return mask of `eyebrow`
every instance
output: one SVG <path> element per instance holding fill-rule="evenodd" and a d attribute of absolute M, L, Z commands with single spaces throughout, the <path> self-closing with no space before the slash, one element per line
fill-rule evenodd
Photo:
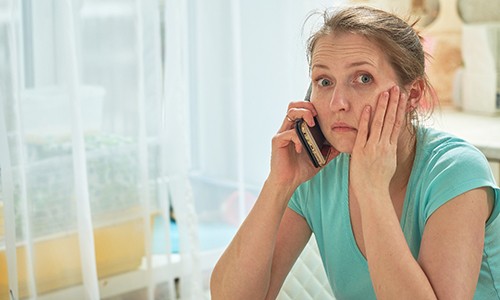
<path fill-rule="evenodd" d="M 348 68 L 356 67 L 364 65 L 369 65 L 373 67 L 376 67 L 374 63 L 367 61 L 357 61 L 359 62 L 354 62 L 347 65 Z"/>
<path fill-rule="evenodd" d="M 311 68 L 311 70 L 315 68 L 327 69 L 327 70 L 331 69 L 326 65 L 322 64 L 313 64 Z"/>
<path fill-rule="evenodd" d="M 352 63 L 351 63 L 346 66 L 348 68 L 358 67 L 364 65 L 368 65 L 374 67 L 376 67 L 374 63 L 367 61 L 357 61 Z M 327 65 L 318 63 L 312 65 L 311 70 L 315 68 L 325 69 L 328 70 L 330 69 Z"/>

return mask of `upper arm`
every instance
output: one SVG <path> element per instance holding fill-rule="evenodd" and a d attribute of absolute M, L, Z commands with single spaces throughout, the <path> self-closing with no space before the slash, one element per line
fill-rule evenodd
<path fill-rule="evenodd" d="M 493 208 L 493 192 L 491 188 L 478 188 L 462 194 L 445 203 L 430 216 L 425 227 L 418 260 L 422 268 L 426 274 L 436 294 L 439 299 L 472 299 L 477 283 L 481 264 L 485 234 L 485 224 Z"/>
<path fill-rule="evenodd" d="M 281 221 L 276 241 L 272 264 L 271 278 L 268 293 L 266 299 L 275 299 L 280 290 L 282 285 L 293 265 L 305 246 L 311 236 L 312 231 L 304 218 L 290 208 L 286 208 L 286 210 Z"/>

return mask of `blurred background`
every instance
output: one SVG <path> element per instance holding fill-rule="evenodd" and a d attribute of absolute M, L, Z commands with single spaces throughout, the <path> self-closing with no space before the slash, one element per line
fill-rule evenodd
<path fill-rule="evenodd" d="M 269 1 L 213 0 L 0 0 L 0 299 L 209 299 L 208 283 L 211 270 L 253 204 L 268 173 L 271 139 L 283 120 L 289 102 L 302 99 L 309 83 L 305 44 L 307 38 L 322 19 L 310 13 L 338 5 L 359 4 L 375 6 L 394 12 L 403 17 L 420 18 L 418 25 L 425 39 L 425 47 L 432 56 L 427 71 L 442 103 L 435 125 L 469 139 L 486 154 L 498 179 L 500 155 L 500 1 L 418 0 L 315 0 Z"/>

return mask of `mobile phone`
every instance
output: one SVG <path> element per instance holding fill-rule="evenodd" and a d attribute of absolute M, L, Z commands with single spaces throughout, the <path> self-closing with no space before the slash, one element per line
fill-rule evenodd
<path fill-rule="evenodd" d="M 302 119 L 297 120 L 295 126 L 296 131 L 302 144 L 311 160 L 313 164 L 316 168 L 322 167 L 326 164 L 328 157 L 330 148 L 320 128 L 319 123 L 316 118 L 314 118 L 315 124 L 313 127 L 309 127 L 307 123 Z M 311 91 L 311 85 L 310 85 L 307 92 L 304 101 L 310 101 Z M 324 151 L 325 144 L 328 148 L 328 151 Z"/>

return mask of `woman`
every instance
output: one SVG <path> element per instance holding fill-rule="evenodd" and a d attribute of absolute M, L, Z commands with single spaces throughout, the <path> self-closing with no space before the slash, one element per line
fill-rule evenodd
<path fill-rule="evenodd" d="M 418 35 L 411 26 L 392 14 L 366 7 L 350 7 L 326 16 L 324 26 L 309 39 L 309 58 L 312 88 L 311 102 L 292 102 L 280 130 L 273 139 L 270 173 L 252 210 L 214 269 L 211 280 L 212 299 L 274 299 L 293 264 L 314 231 L 330 284 L 337 299 L 499 299 L 500 277 L 500 225 L 498 221 L 500 190 L 496 186 L 487 162 L 479 151 L 464 141 L 452 136 L 420 125 L 415 119 L 417 107 L 434 95 L 424 72 L 424 52 Z M 312 165 L 294 130 L 294 121 L 303 118 L 311 127 L 314 123 L 316 117 L 331 148 L 327 165 L 319 171 Z"/>

